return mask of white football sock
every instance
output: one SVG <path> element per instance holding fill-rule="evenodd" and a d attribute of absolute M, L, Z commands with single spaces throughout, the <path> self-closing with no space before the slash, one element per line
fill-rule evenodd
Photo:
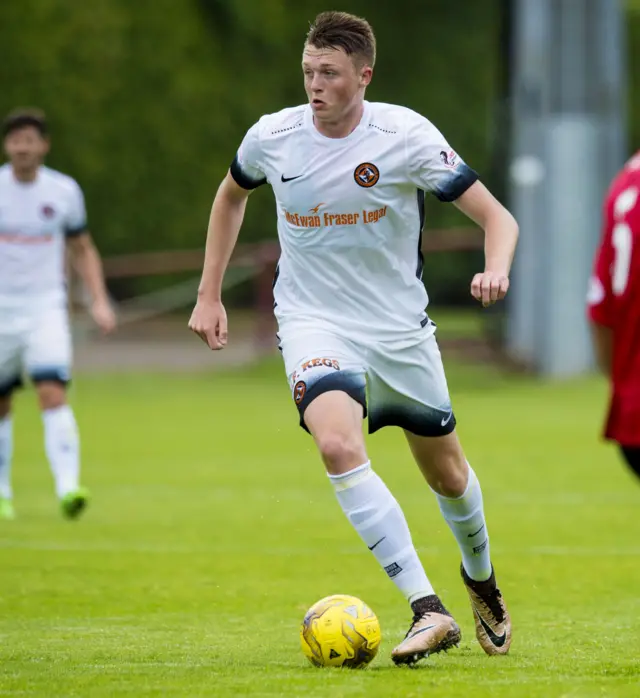
<path fill-rule="evenodd" d="M 467 486 L 462 496 L 458 498 L 447 498 L 435 492 L 441 512 L 459 544 L 464 568 L 470 578 L 477 581 L 485 581 L 490 577 L 492 569 L 490 558 L 489 539 L 483 509 L 483 499 L 479 481 L 473 469 L 469 465 Z"/>
<path fill-rule="evenodd" d="M 413 545 L 409 529 L 403 513 L 393 495 L 367 462 L 355 469 L 343 475 L 329 475 L 339 502 L 343 510 L 354 527 L 390 578 L 410 603 L 416 599 L 434 594 L 433 588 L 427 577 Z"/>
<path fill-rule="evenodd" d="M 79 487 L 79 438 L 76 422 L 70 405 L 63 405 L 56 408 L 43 411 L 43 418 L 45 433 L 45 448 L 55 482 L 56 493 L 60 498 Z"/>
<path fill-rule="evenodd" d="M 0 497 L 7 499 L 12 499 L 11 476 L 11 465 L 13 440 L 11 415 L 0 419 Z"/>

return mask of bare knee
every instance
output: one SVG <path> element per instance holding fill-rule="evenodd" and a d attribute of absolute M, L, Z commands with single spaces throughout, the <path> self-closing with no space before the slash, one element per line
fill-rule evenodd
<path fill-rule="evenodd" d="M 363 407 L 346 393 L 339 391 L 330 391 L 317 396 L 308 407 L 304 415 L 305 424 L 313 436 L 327 470 L 331 474 L 336 475 L 345 473 L 365 463 L 367 459 L 362 428 Z"/>
<path fill-rule="evenodd" d="M 37 392 L 40 409 L 44 411 L 60 407 L 66 403 L 66 388 L 64 384 L 54 381 L 44 381 L 37 384 Z"/>
<path fill-rule="evenodd" d="M 445 436 L 432 438 L 420 437 L 407 433 L 407 438 L 414 457 L 423 475 L 432 489 L 439 494 L 448 497 L 455 498 L 463 495 L 466 489 L 468 480 L 468 465 L 455 432 Z"/>
<path fill-rule="evenodd" d="M 456 498 L 462 496 L 466 489 L 468 481 L 468 466 L 465 460 L 455 457 L 447 457 L 445 456 L 434 470 L 432 477 L 427 478 L 430 486 L 434 491 L 443 496 L 451 498 Z"/>
<path fill-rule="evenodd" d="M 316 443 L 326 468 L 330 474 L 342 474 L 363 464 L 367 459 L 361 435 L 335 431 L 330 431 L 316 437 Z"/>

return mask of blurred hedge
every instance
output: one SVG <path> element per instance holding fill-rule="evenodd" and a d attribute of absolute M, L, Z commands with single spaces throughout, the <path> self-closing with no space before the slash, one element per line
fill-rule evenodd
<path fill-rule="evenodd" d="M 262 114 L 305 101 L 299 65 L 303 40 L 310 20 L 327 5 L 313 0 L 135 0 L 15 0 L 0 3 L 0 44 L 2 48 L 1 112 L 20 105 L 37 105 L 48 111 L 53 131 L 53 148 L 48 164 L 74 176 L 85 190 L 92 229 L 106 254 L 201 245 L 213 195 L 246 129 Z M 396 3 L 345 2 L 340 7 L 367 17 L 376 29 L 379 47 L 378 66 L 367 98 L 409 105 L 433 120 L 470 164 L 486 174 L 489 170 L 498 51 L 498 0 L 404 1 L 400 12 Z M 264 188 L 253 197 L 242 237 L 247 240 L 275 236 L 272 194 Z M 461 222 L 453 207 L 430 203 L 431 227 Z"/>

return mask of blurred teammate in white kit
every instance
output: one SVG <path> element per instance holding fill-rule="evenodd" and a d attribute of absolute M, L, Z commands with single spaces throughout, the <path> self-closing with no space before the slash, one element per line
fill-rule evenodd
<path fill-rule="evenodd" d="M 45 446 L 63 516 L 76 518 L 88 504 L 88 494 L 79 481 L 79 440 L 76 422 L 71 407 L 67 404 L 66 391 L 71 374 L 72 350 L 68 316 L 65 271 L 65 249 L 68 241 L 74 266 L 91 294 L 91 315 L 103 332 L 114 330 L 116 320 L 106 292 L 100 257 L 88 232 L 83 194 L 75 179 L 42 165 L 50 146 L 45 115 L 38 110 L 17 110 L 8 115 L 3 123 L 4 149 L 9 162 L 0 167 L 0 519 L 11 519 L 15 516 L 10 476 L 12 452 L 12 396 L 25 374 L 35 384 L 44 424 Z"/>

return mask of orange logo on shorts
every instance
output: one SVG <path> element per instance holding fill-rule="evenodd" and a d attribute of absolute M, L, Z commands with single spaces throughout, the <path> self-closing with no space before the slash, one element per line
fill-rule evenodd
<path fill-rule="evenodd" d="M 380 177 L 379 169 L 373 163 L 363 163 L 356 167 L 354 174 L 354 178 L 357 184 L 362 187 L 369 188 L 375 185 L 378 181 Z"/>
<path fill-rule="evenodd" d="M 293 395 L 296 405 L 299 405 L 303 400 L 306 393 L 306 385 L 304 381 L 298 381 L 295 385 L 293 391 Z"/>
<path fill-rule="evenodd" d="M 323 366 L 328 368 L 332 368 L 336 370 L 340 370 L 339 364 L 337 360 L 328 358 L 316 358 L 308 361 L 302 364 L 302 370 L 303 372 L 314 368 Z"/>

